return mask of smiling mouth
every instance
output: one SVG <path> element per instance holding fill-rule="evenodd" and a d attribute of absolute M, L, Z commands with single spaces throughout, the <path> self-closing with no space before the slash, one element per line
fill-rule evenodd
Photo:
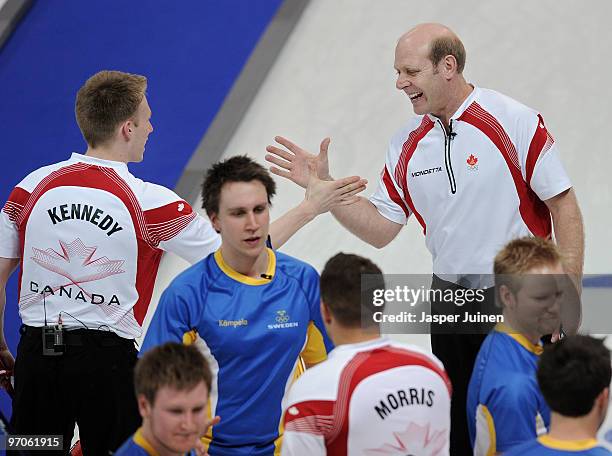
<path fill-rule="evenodd" d="M 420 98 L 423 94 L 423 92 L 419 92 L 417 93 L 409 94 L 409 97 L 411 101 L 414 101 Z"/>

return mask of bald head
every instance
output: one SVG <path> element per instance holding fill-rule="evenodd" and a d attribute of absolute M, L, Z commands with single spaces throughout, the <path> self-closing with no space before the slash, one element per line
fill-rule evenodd
<path fill-rule="evenodd" d="M 450 29 L 442 24 L 434 23 L 424 23 L 416 26 L 401 36 L 397 46 L 407 46 L 417 51 L 421 51 L 428 56 L 434 66 L 435 66 L 444 58 L 449 55 L 453 56 L 457 63 L 457 73 L 462 73 L 465 65 L 466 53 L 463 44 L 457 35 Z"/>

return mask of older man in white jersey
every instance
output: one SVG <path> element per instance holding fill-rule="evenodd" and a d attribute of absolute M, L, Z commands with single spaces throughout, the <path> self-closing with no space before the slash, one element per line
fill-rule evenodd
<path fill-rule="evenodd" d="M 560 162 L 555 142 L 539 113 L 500 93 L 469 84 L 462 75 L 467 55 L 461 40 L 448 28 L 439 24 L 421 24 L 401 36 L 395 50 L 396 87 L 408 96 L 416 114 L 390 141 L 377 190 L 369 199 L 363 198 L 349 207 L 332 209 L 332 213 L 342 225 L 365 242 L 379 248 L 391 243 L 412 214 L 423 228 L 426 244 L 433 257 L 434 288 L 487 287 L 492 283 L 479 275 L 492 273 L 493 258 L 499 249 L 512 239 L 528 235 L 550 238 L 553 234 L 566 261 L 566 272 L 572 275 L 578 289 L 582 272 L 584 243 L 582 219 L 571 183 Z M 454 386 L 451 454 L 459 456 L 470 454 L 465 407 L 466 392 L 474 360 L 488 327 L 456 326 L 441 334 L 432 334 L 432 349 L 445 365 Z M 269 146 L 267 160 L 275 164 L 271 171 L 306 187 L 312 166 L 322 180 L 331 180 L 327 156 L 329 138 L 322 141 L 319 155 L 313 155 L 283 137 L 275 139 L 285 148 Z M 564 316 L 564 325 L 568 333 L 575 332 L 580 320 L 578 308 Z M 491 298 L 484 303 L 465 310 L 487 314 L 496 312 Z M 453 313 L 456 309 L 451 305 L 434 309 L 442 313 Z"/>

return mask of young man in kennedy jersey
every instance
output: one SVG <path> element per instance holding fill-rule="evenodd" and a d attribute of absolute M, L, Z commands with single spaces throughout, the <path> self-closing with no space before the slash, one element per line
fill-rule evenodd
<path fill-rule="evenodd" d="M 17 265 L 21 264 L 19 310 L 23 323 L 16 365 L 0 329 L 0 370 L 14 371 L 15 379 L 12 424 L 15 434 L 64 435 L 64 442 L 70 442 L 76 421 L 79 426 L 82 449 L 85 454 L 105 454 L 117 448 L 137 427 L 140 421 L 131 383 L 136 354 L 133 340 L 141 335 L 141 326 L 149 304 L 159 263 L 163 252 L 170 251 L 193 263 L 219 248 L 221 240 L 207 220 L 195 213 L 188 203 L 167 188 L 140 180 L 128 172 L 127 163 L 141 161 L 149 134 L 153 131 L 150 108 L 145 95 L 147 81 L 145 77 L 116 71 L 101 71 L 86 81 L 76 96 L 76 119 L 87 144 L 85 155 L 74 153 L 68 160 L 40 168 L 30 174 L 15 187 L 0 214 L 0 324 L 4 310 L 6 282 Z M 307 199 L 276 222 L 271 229 L 274 246 L 279 247 L 298 227 L 340 201 L 350 203 L 351 192 L 363 187 L 358 180 L 349 178 L 353 186 L 320 187 L 309 193 Z M 42 327 L 54 325 L 63 329 L 49 328 L 48 346 L 43 348 Z"/>
<path fill-rule="evenodd" d="M 567 337 L 556 344 L 547 346 L 540 358 L 537 374 L 539 387 L 551 410 L 550 432 L 534 440 L 518 446 L 507 452 L 504 456 L 610 456 L 612 453 L 597 444 L 596 434 L 605 419 L 609 404 L 609 388 L 612 375 L 610 351 L 605 347 L 603 340 L 581 335 Z"/>
<path fill-rule="evenodd" d="M 516 445 L 532 439 L 545 432 L 550 422 L 550 411 L 537 384 L 536 370 L 539 357 L 542 352 L 542 336 L 553 332 L 559 325 L 563 296 L 562 287 L 564 271 L 560 255 L 555 245 L 549 240 L 528 237 L 511 241 L 497 255 L 494 261 L 495 285 L 503 311 L 504 323 L 497 325 L 484 341 L 476 359 L 468 389 L 467 412 L 469 432 L 475 456 L 481 456 L 504 452 Z"/>
<path fill-rule="evenodd" d="M 320 315 L 318 274 L 311 266 L 267 247 L 270 201 L 275 192 L 275 183 L 265 168 L 245 156 L 236 156 L 213 165 L 206 175 L 202 191 L 203 205 L 214 227 L 221 235 L 222 243 L 219 249 L 178 276 L 163 294 L 144 340 L 143 351 L 165 341 L 195 342 L 206 356 L 213 371 L 209 416 L 219 415 L 223 420 L 205 437 L 210 455 L 242 455 L 271 456 L 279 451 L 282 432 L 281 421 L 281 403 L 287 389 L 305 368 L 324 360 L 331 345 L 326 338 Z"/>
<path fill-rule="evenodd" d="M 134 384 L 140 413 L 142 417 L 142 425 L 133 436 L 129 439 L 115 452 L 115 456 L 174 456 L 188 454 L 192 456 L 196 455 L 194 448 L 201 444 L 199 440 L 209 426 L 206 410 L 212 375 L 209 366 L 200 351 L 194 346 L 189 346 L 179 343 L 168 343 L 151 349 L 137 363 L 134 374 Z"/>
<path fill-rule="evenodd" d="M 451 385 L 441 362 L 434 356 L 417 347 L 393 342 L 380 335 L 379 326 L 374 321 L 373 291 L 386 288 L 380 269 L 369 260 L 356 255 L 339 253 L 328 261 L 321 275 L 321 307 L 324 323 L 336 347 L 330 354 L 328 360 L 307 371 L 290 390 L 284 415 L 285 433 L 282 449 L 283 456 L 352 455 L 372 455 L 391 454 L 431 456 L 449 454 Z"/>

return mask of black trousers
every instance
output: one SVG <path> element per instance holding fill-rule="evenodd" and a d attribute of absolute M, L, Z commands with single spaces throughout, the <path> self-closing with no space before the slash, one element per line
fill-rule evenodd
<path fill-rule="evenodd" d="M 490 324 L 473 323 L 471 324 L 448 324 L 442 327 L 432 327 L 431 336 L 432 351 L 442 362 L 451 381 L 453 389 L 451 401 L 451 421 L 450 456 L 468 456 L 473 454 L 468 431 L 466 402 L 468 387 L 477 354 L 487 334 L 494 325 Z M 461 321 L 465 312 L 489 314 L 499 314 L 502 310 L 495 307 L 494 287 L 484 291 L 484 303 L 471 303 L 458 306 L 452 303 L 432 302 L 432 314 L 452 314 L 459 315 Z M 432 283 L 432 289 L 450 290 L 466 289 L 458 285 L 445 281 L 434 276 Z"/>
<path fill-rule="evenodd" d="M 41 328 L 23 326 L 18 347 L 14 374 L 15 378 L 15 394 L 13 400 L 12 430 L 18 434 L 64 435 L 64 451 L 46 454 L 66 454 L 69 450 L 75 424 L 79 425 L 79 433 L 83 454 L 88 456 L 107 455 L 114 451 L 135 432 L 141 422 L 133 387 L 133 371 L 137 358 L 137 351 L 133 340 L 124 339 L 111 332 L 90 330 L 70 330 L 65 353 L 60 356 L 43 356 Z M 35 454 L 43 454 L 42 450 Z"/>

